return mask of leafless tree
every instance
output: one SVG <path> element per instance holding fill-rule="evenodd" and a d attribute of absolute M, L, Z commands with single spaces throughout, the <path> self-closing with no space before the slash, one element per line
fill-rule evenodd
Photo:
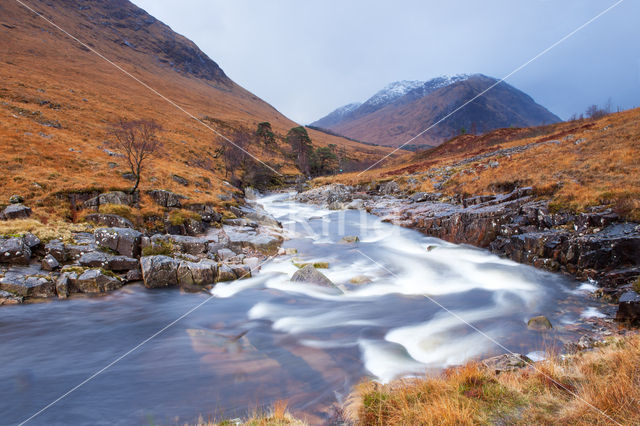
<path fill-rule="evenodd" d="M 152 120 L 129 120 L 121 119 L 111 130 L 115 143 L 116 148 L 122 152 L 127 160 L 131 171 L 135 178 L 135 183 L 130 192 L 134 194 L 139 185 L 144 162 L 151 156 L 156 155 L 160 149 L 161 145 L 157 138 L 157 134 L 161 129 L 160 125 Z"/>

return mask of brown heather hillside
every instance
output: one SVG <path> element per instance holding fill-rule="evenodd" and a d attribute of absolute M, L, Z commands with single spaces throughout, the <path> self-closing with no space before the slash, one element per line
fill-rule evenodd
<path fill-rule="evenodd" d="M 586 120 L 560 123 L 541 127 L 518 129 L 500 129 L 480 136 L 468 135 L 459 136 L 432 150 L 419 152 L 389 161 L 381 169 L 373 169 L 362 174 L 352 173 L 330 178 L 318 178 L 315 183 L 339 182 L 353 184 L 395 180 L 403 187 L 412 191 L 442 192 L 447 195 L 493 194 L 508 191 L 517 186 L 533 186 L 539 196 L 553 199 L 552 207 L 559 209 L 583 210 L 589 206 L 610 205 L 624 217 L 640 222 L 640 109 L 634 109 L 595 120 Z"/>
<path fill-rule="evenodd" d="M 216 194 L 231 191 L 222 181 L 224 169 L 216 149 L 226 142 L 209 130 L 47 23 L 14 1 L 4 1 L 0 5 L 0 159 L 3 175 L 0 185 L 0 204 L 7 203 L 10 195 L 20 193 L 39 219 L 63 215 L 66 208 L 55 195 L 62 192 L 131 187 L 131 182 L 121 177 L 127 170 L 123 157 L 109 155 L 105 149 L 113 151 L 107 131 L 110 124 L 119 118 L 156 120 L 164 129 L 159 135 L 164 147 L 160 155 L 150 161 L 142 178 L 141 189 L 159 188 L 173 190 L 187 196 L 194 202 L 220 202 Z M 54 2 L 30 0 L 26 3 L 87 44 L 197 117 L 227 136 L 235 132 L 252 135 L 259 122 L 268 121 L 281 139 L 294 124 L 271 106 L 230 80 L 219 67 L 192 43 L 126 0 L 102 1 L 58 0 Z M 374 161 L 389 149 L 369 146 L 311 130 L 309 134 L 316 146 L 338 145 L 354 163 Z M 249 150 L 285 175 L 300 173 L 282 152 L 267 153 L 259 147 L 251 146 Z M 180 175 L 190 182 L 185 188 L 171 179 L 172 174 Z"/>

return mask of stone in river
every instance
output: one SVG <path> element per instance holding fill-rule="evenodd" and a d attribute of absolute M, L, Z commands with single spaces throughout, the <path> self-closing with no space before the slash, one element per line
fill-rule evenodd
<path fill-rule="evenodd" d="M 552 328 L 552 325 L 548 318 L 544 316 L 537 316 L 530 319 L 527 324 L 528 328 L 533 330 L 542 331 L 547 330 Z"/>

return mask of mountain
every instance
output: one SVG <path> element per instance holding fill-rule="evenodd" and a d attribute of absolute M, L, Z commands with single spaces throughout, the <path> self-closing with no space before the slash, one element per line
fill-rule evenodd
<path fill-rule="evenodd" d="M 110 125 L 122 117 L 130 119 L 153 119 L 161 125 L 162 152 L 150 161 L 142 180 L 142 190 L 153 187 L 177 191 L 195 202 L 219 201 L 218 194 L 229 190 L 223 179 L 228 178 L 219 150 L 229 143 L 193 118 L 200 119 L 225 137 L 253 140 L 259 122 L 270 122 L 281 149 L 269 150 L 249 144 L 247 150 L 285 175 L 299 174 L 286 150 L 284 137 L 289 129 L 297 125 L 270 105 L 237 84 L 210 58 L 189 40 L 126 0 L 73 0 L 33 1 L 27 3 L 45 17 L 88 46 L 84 46 L 18 3 L 12 1 L 0 2 L 0 130 L 1 161 L 6 178 L 0 188 L 0 203 L 6 202 L 11 194 L 20 194 L 43 216 L 49 214 L 45 206 L 38 210 L 37 204 L 47 205 L 56 201 L 56 194 L 131 187 L 131 183 L 125 179 L 126 163 L 110 146 Z M 308 131 L 315 146 L 334 144 L 355 165 L 365 162 L 371 163 L 391 150 L 359 143 L 313 130 Z M 90 50 L 94 50 L 132 75 L 135 80 Z M 144 85 L 149 86 L 194 116 L 190 116 Z M 179 175 L 191 184 L 185 187 L 172 175 Z"/>
<path fill-rule="evenodd" d="M 505 82 L 480 74 L 471 75 L 443 76 L 425 82 L 415 81 L 404 81 L 392 83 L 356 108 L 352 108 L 340 114 L 334 112 L 311 125 L 326 128 L 332 132 L 359 140 L 389 146 L 400 146 L 494 84 L 498 83 L 495 87 L 449 117 L 415 140 L 411 141 L 411 147 L 428 146 L 436 146 L 455 135 L 465 131 L 479 133 L 505 127 L 524 127 L 555 123 L 561 119 L 537 103 L 529 96 Z"/>

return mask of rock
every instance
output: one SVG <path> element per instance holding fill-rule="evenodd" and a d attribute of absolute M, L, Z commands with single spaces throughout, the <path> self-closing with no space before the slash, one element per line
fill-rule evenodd
<path fill-rule="evenodd" d="M 292 282 L 299 282 L 316 284 L 321 286 L 334 288 L 335 286 L 327 277 L 311 265 L 307 265 L 300 269 L 294 273 L 291 279 Z"/>
<path fill-rule="evenodd" d="M 167 256 L 160 255 L 156 256 L 145 256 L 140 259 L 140 264 L 145 287 L 150 288 L 157 288 L 177 286 L 178 284 L 178 278 L 177 274 L 179 265 L 179 261 Z"/>
<path fill-rule="evenodd" d="M 9 201 L 10 204 L 20 204 L 24 202 L 24 200 L 22 196 L 14 194 L 15 195 L 10 196 Z"/>
<path fill-rule="evenodd" d="M 547 317 L 543 316 L 537 316 L 530 319 L 527 323 L 527 327 L 532 330 L 542 331 L 547 330 L 552 328 L 551 323 Z"/>
<path fill-rule="evenodd" d="M 23 302 L 23 297 L 19 296 L 3 290 L 0 290 L 0 306 L 5 305 L 12 305 L 19 304 Z"/>
<path fill-rule="evenodd" d="M 244 218 L 254 222 L 261 226 L 271 227 L 276 228 L 280 228 L 282 227 L 281 223 L 274 218 L 263 210 L 255 210 L 253 211 L 248 211 L 244 213 Z"/>
<path fill-rule="evenodd" d="M 60 267 L 60 265 L 58 261 L 50 254 L 47 254 L 42 260 L 42 261 L 41 265 L 43 270 L 48 271 L 52 271 Z"/>
<path fill-rule="evenodd" d="M 229 264 L 230 267 L 234 273 L 237 279 L 244 279 L 249 278 L 253 275 L 251 273 L 251 269 L 248 265 L 242 264 Z"/>
<path fill-rule="evenodd" d="M 156 245 L 164 243 L 168 243 L 172 245 L 174 249 L 182 253 L 193 255 L 202 255 L 207 252 L 209 242 L 206 238 L 189 236 L 173 235 L 163 235 L 157 234 L 151 237 L 151 243 Z"/>
<path fill-rule="evenodd" d="M 19 219 L 24 219 L 30 217 L 32 212 L 30 208 L 21 204 L 11 204 L 6 207 L 2 213 L 2 218 L 6 220 Z"/>
<path fill-rule="evenodd" d="M 292 263 L 298 268 L 302 268 L 308 265 L 310 265 L 317 269 L 328 269 L 329 267 L 329 262 L 325 261 L 307 262 L 302 261 L 304 260 L 296 259 L 292 259 Z"/>
<path fill-rule="evenodd" d="M 31 276 L 25 275 L 21 272 L 13 272 L 9 271 L 0 281 L 0 289 L 14 294 L 24 298 L 45 298 L 55 296 L 55 287 L 54 283 L 45 277 L 37 276 Z"/>
<path fill-rule="evenodd" d="M 256 230 L 246 227 L 225 226 L 224 230 L 229 239 L 229 247 L 236 252 L 241 252 L 243 248 L 249 248 L 260 252 L 267 255 L 276 255 L 279 247 L 282 242 L 282 237 L 272 235 L 267 233 L 261 229 Z"/>
<path fill-rule="evenodd" d="M 640 321 L 640 294 L 634 291 L 629 291 L 620 296 L 618 308 L 616 315 L 616 320 L 622 322 L 636 323 L 636 322 Z"/>
<path fill-rule="evenodd" d="M 93 208 L 97 209 L 99 206 L 107 204 L 126 205 L 133 205 L 137 201 L 135 196 L 126 193 L 121 191 L 114 191 L 112 192 L 104 193 L 92 198 L 91 198 L 83 203 L 85 208 Z"/>
<path fill-rule="evenodd" d="M 493 168 L 497 168 L 499 166 L 499 162 L 494 160 L 495 161 L 490 161 L 489 163 L 489 167 Z"/>
<path fill-rule="evenodd" d="M 95 214 L 90 214 L 85 217 L 85 220 L 101 226 L 109 227 L 130 228 L 134 228 L 133 223 L 129 220 L 123 217 L 114 214 L 94 213 Z"/>
<path fill-rule="evenodd" d="M 249 267 L 249 271 L 252 272 L 256 272 L 260 270 L 261 262 L 259 258 L 255 257 L 251 257 L 243 259 L 243 263 Z"/>
<path fill-rule="evenodd" d="M 362 284 L 366 284 L 372 282 L 371 278 L 368 277 L 364 275 L 359 275 L 350 279 L 349 282 L 352 284 L 360 285 Z"/>
<path fill-rule="evenodd" d="M 77 260 L 82 257 L 85 253 L 92 252 L 98 250 L 98 246 L 94 243 L 83 245 L 71 244 L 67 244 L 64 246 L 66 251 L 67 258 L 70 260 Z"/>
<path fill-rule="evenodd" d="M 103 268 L 107 266 L 107 254 L 102 252 L 89 252 L 82 254 L 78 261 L 79 264 L 84 267 L 95 268 Z"/>
<path fill-rule="evenodd" d="M 198 214 L 199 214 L 203 222 L 210 223 L 214 222 L 219 223 L 222 219 L 222 215 L 215 210 L 211 205 L 199 203 L 195 203 L 184 207 L 185 208 Z"/>
<path fill-rule="evenodd" d="M 233 270 L 229 265 L 223 263 L 221 264 L 220 264 L 218 268 L 218 272 L 217 281 L 233 281 L 236 279 L 236 275 Z"/>
<path fill-rule="evenodd" d="M 218 259 L 223 260 L 227 260 L 236 256 L 236 253 L 229 249 L 225 248 L 224 248 L 217 251 L 217 255 Z"/>
<path fill-rule="evenodd" d="M 340 243 L 354 243 L 359 242 L 359 237 L 357 236 L 344 236 L 340 241 Z"/>
<path fill-rule="evenodd" d="M 56 282 L 56 291 L 58 298 L 64 299 L 68 297 L 70 293 L 71 285 L 72 287 L 71 281 L 77 280 L 77 274 L 69 272 L 63 272 L 58 278 Z"/>
<path fill-rule="evenodd" d="M 189 181 L 187 179 L 176 174 L 172 174 L 171 177 L 173 181 L 183 186 L 187 186 L 189 185 Z"/>
<path fill-rule="evenodd" d="M 59 240 L 52 240 L 45 245 L 45 253 L 53 256 L 59 263 L 65 263 L 68 259 L 68 255 L 64 244 Z"/>
<path fill-rule="evenodd" d="M 132 269 L 127 272 L 126 276 L 126 280 L 127 282 L 136 281 L 140 281 L 143 279 L 142 274 L 140 268 L 135 268 L 137 269 Z"/>
<path fill-rule="evenodd" d="M 5 240 L 0 240 L 0 263 L 19 264 L 28 264 L 31 257 L 31 251 L 22 238 L 13 237 Z"/>
<path fill-rule="evenodd" d="M 181 200 L 183 200 L 187 197 L 165 190 L 151 190 L 146 193 L 151 196 L 155 203 L 163 207 L 174 207 L 178 208 L 182 206 Z"/>
<path fill-rule="evenodd" d="M 107 269 L 117 272 L 122 272 L 139 269 L 139 260 L 125 256 L 107 256 Z"/>
<path fill-rule="evenodd" d="M 515 354 L 505 354 L 489 358 L 482 361 L 482 363 L 487 369 L 492 371 L 496 374 L 503 372 L 514 371 L 525 367 L 532 362 L 528 357 L 517 353 Z"/>
<path fill-rule="evenodd" d="M 122 286 L 122 282 L 118 278 L 109 275 L 98 269 L 89 269 L 82 273 L 74 282 L 74 286 L 76 290 L 82 293 L 99 293 L 116 290 Z"/>
<path fill-rule="evenodd" d="M 354 199 L 344 207 L 347 209 L 358 210 L 363 210 L 364 208 L 364 200 L 360 199 Z"/>
<path fill-rule="evenodd" d="M 130 172 L 126 172 L 121 174 L 122 178 L 123 178 L 130 181 L 134 182 L 136 179 L 136 175 Z"/>
<path fill-rule="evenodd" d="M 378 189 L 380 193 L 387 195 L 390 195 L 395 194 L 399 192 L 399 185 L 394 181 L 390 181 L 380 185 Z"/>
<path fill-rule="evenodd" d="M 96 243 L 101 247 L 110 249 L 122 255 L 130 257 L 138 257 L 140 254 L 142 233 L 132 229 L 115 227 L 113 228 L 105 228 L 97 229 L 94 233 Z"/>
<path fill-rule="evenodd" d="M 38 237 L 31 233 L 28 233 L 23 236 L 23 240 L 25 244 L 29 247 L 32 252 L 41 245 L 41 241 Z"/>
<path fill-rule="evenodd" d="M 178 285 L 184 288 L 199 287 L 215 283 L 217 272 L 217 265 L 214 261 L 204 260 L 203 261 L 196 263 L 184 261 L 181 262 L 177 270 L 177 277 Z"/>

